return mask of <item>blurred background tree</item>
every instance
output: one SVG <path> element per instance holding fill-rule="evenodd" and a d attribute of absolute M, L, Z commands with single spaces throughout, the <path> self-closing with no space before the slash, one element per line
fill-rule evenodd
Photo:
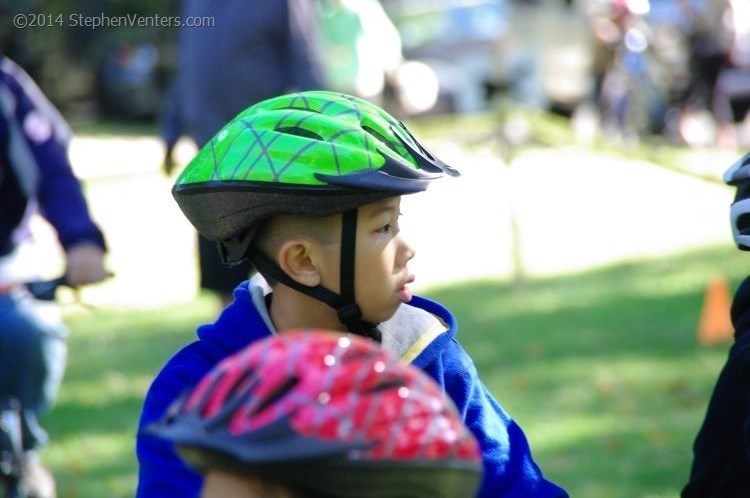
<path fill-rule="evenodd" d="M 175 64 L 174 51 L 177 35 L 176 27 L 103 26 L 96 29 L 71 23 L 71 16 L 103 17 L 128 16 L 174 16 L 178 14 L 179 0 L 16 0 L 0 4 L 0 49 L 26 69 L 55 104 L 73 121 L 85 121 L 96 118 L 101 113 L 111 117 L 138 119 L 153 119 L 158 111 L 163 93 Z M 24 29 L 14 27 L 13 18 L 19 14 L 34 16 L 44 15 L 48 26 L 30 26 Z"/>

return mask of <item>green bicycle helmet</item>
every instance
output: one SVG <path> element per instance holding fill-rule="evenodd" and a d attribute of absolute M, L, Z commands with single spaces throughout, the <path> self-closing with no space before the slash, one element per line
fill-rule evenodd
<path fill-rule="evenodd" d="M 354 245 L 357 207 L 380 199 L 423 191 L 431 181 L 444 175 L 457 176 L 458 172 L 438 159 L 416 140 L 404 125 L 375 105 L 353 96 L 327 91 L 310 91 L 279 96 L 253 105 L 232 119 L 203 147 L 178 178 L 172 190 L 174 198 L 187 218 L 204 237 L 218 242 L 223 260 L 229 265 L 249 258 L 256 268 L 272 275 L 276 280 L 323 301 L 338 310 L 342 322 L 353 332 L 363 332 L 354 317 L 359 311 L 353 297 Z M 275 263 L 252 246 L 252 237 L 260 223 L 271 216 L 282 214 L 324 216 L 343 213 L 341 296 L 319 286 L 315 288 L 303 286 L 285 275 Z"/>

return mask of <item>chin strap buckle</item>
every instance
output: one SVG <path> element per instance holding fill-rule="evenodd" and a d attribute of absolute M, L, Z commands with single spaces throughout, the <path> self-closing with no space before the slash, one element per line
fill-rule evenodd
<path fill-rule="evenodd" d="M 360 308 L 356 302 L 352 303 L 346 304 L 337 309 L 337 315 L 342 324 L 351 329 L 353 326 L 362 329 L 361 325 L 362 313 Z M 358 331 L 351 330 L 356 333 L 360 333 Z"/>
<path fill-rule="evenodd" d="M 362 320 L 362 315 L 361 310 L 356 302 L 343 305 L 337 309 L 338 317 L 341 323 L 345 325 L 350 332 L 373 340 L 381 344 L 382 338 L 381 332 L 377 329 L 376 325 Z"/>

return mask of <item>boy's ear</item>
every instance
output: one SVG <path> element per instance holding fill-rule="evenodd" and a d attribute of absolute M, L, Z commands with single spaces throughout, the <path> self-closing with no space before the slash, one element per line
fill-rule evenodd
<path fill-rule="evenodd" d="M 296 281 L 304 285 L 313 287 L 321 284 L 321 276 L 313 255 L 314 249 L 313 245 L 309 240 L 303 239 L 292 239 L 283 243 L 278 252 L 278 263 L 280 267 L 285 273 Z"/>

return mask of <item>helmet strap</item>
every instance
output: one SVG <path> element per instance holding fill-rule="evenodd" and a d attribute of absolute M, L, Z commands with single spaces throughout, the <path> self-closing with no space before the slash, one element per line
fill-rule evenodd
<path fill-rule="evenodd" d="M 257 270 L 268 275 L 277 281 L 299 292 L 322 302 L 336 310 L 339 320 L 350 332 L 367 337 L 380 343 L 381 335 L 375 324 L 363 321 L 360 306 L 355 302 L 354 287 L 356 240 L 356 232 L 358 213 L 357 208 L 343 212 L 342 225 L 342 235 L 340 261 L 340 295 L 321 285 L 309 286 L 300 283 L 287 275 L 276 262 L 261 252 L 255 245 L 251 245 L 248 250 L 247 255 Z"/>
<path fill-rule="evenodd" d="M 253 266 L 260 272 L 268 275 L 277 281 L 299 292 L 314 298 L 325 303 L 332 307 L 337 308 L 341 301 L 341 297 L 332 291 L 320 285 L 314 286 L 308 286 L 300 283 L 293 279 L 281 269 L 279 265 L 260 251 L 257 247 L 251 246 L 248 252 L 248 257 L 252 262 Z"/>
<path fill-rule="evenodd" d="M 341 304 L 336 308 L 339 319 L 347 328 L 350 332 L 369 337 L 379 342 L 381 341 L 380 333 L 374 324 L 362 321 L 362 313 L 355 296 L 355 263 L 358 210 L 357 208 L 342 212 L 342 225 L 340 259 L 340 292 Z"/>

